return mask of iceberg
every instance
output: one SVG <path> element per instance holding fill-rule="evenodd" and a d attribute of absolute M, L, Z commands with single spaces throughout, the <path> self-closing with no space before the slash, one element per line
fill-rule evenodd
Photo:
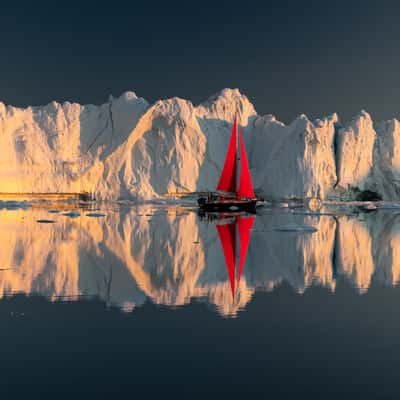
<path fill-rule="evenodd" d="M 127 92 L 99 106 L 52 102 L 46 106 L 19 108 L 0 103 L 0 193 L 23 194 L 61 193 L 70 194 L 88 193 L 96 199 L 126 201 L 160 201 L 166 198 L 178 198 L 183 194 L 213 190 L 217 184 L 229 138 L 233 116 L 237 112 L 238 124 L 243 128 L 245 145 L 248 150 L 250 169 L 256 191 L 273 200 L 317 198 L 359 200 L 366 192 L 369 197 L 390 201 L 400 200 L 400 123 L 395 119 L 374 124 L 368 112 L 361 111 L 347 125 L 341 123 L 337 114 L 311 121 L 303 113 L 287 126 L 271 115 L 260 116 L 246 96 L 237 89 L 225 89 L 198 105 L 186 100 L 175 97 L 150 104 L 133 92 Z"/>

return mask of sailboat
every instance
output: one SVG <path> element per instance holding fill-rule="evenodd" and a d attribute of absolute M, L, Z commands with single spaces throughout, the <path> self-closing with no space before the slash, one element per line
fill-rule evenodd
<path fill-rule="evenodd" d="M 217 224 L 216 226 L 224 254 L 231 289 L 232 297 L 234 300 L 237 287 L 239 286 L 247 253 L 251 235 L 251 230 L 255 219 L 255 215 L 249 216 L 242 216 L 238 215 L 233 221 L 223 221 Z M 237 230 L 239 235 L 239 244 L 237 241 Z"/>
<path fill-rule="evenodd" d="M 230 141 L 223 169 L 217 187 L 217 194 L 210 194 L 206 197 L 203 196 L 198 199 L 198 204 L 201 210 L 208 212 L 233 212 L 244 211 L 254 213 L 259 199 L 255 196 L 243 139 L 243 130 L 238 134 L 236 115 L 235 114 Z"/>

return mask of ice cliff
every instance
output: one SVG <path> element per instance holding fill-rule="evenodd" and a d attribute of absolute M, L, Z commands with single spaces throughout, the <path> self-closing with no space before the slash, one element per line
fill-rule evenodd
<path fill-rule="evenodd" d="M 17 108 L 0 103 L 0 193 L 66 193 L 89 192 L 99 199 L 154 199 L 169 193 L 214 190 L 224 161 L 234 113 L 238 114 L 238 121 L 244 130 L 245 140 L 255 187 L 266 196 L 273 198 L 343 196 L 349 198 L 367 190 L 375 193 L 384 199 L 400 200 L 400 123 L 395 119 L 374 125 L 370 116 L 364 111 L 355 116 L 350 123 L 342 126 L 336 114 L 312 121 L 302 114 L 287 126 L 270 115 L 259 117 L 250 101 L 236 89 L 225 89 L 197 106 L 188 101 L 177 98 L 156 101 L 153 105 L 129 91 L 118 98 L 110 97 L 108 102 L 100 106 L 53 102 L 42 107 Z"/>

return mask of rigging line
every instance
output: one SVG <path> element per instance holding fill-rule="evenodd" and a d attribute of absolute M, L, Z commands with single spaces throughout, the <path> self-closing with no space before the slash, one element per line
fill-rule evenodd
<path fill-rule="evenodd" d="M 110 122 L 111 126 L 111 148 L 112 148 L 114 132 L 114 123 L 112 111 L 112 106 L 113 98 L 114 97 L 110 96 L 109 101 L 108 113 L 109 115 L 107 120 L 104 126 L 98 133 L 88 147 L 84 153 L 86 155 L 96 142 L 98 139 L 108 127 Z M 82 191 L 81 182 L 82 174 L 80 174 L 79 181 L 80 191 Z M 82 160 L 82 155 L 81 158 Z"/>
<path fill-rule="evenodd" d="M 105 125 L 99 132 L 95 137 L 94 139 L 89 145 L 85 153 L 85 154 L 90 150 L 97 140 L 101 135 L 108 127 L 110 122 L 111 126 L 111 141 L 114 133 L 114 124 L 112 110 L 112 106 L 113 98 L 114 97 L 110 96 L 108 107 L 108 118 Z"/>
<path fill-rule="evenodd" d="M 105 125 L 96 136 L 92 142 L 90 144 L 85 152 L 86 155 L 88 152 L 95 143 L 97 140 L 101 135 L 107 128 L 109 123 L 109 119 L 107 119 L 107 121 Z"/>
<path fill-rule="evenodd" d="M 110 306 L 111 306 L 112 302 L 111 301 L 111 291 L 113 276 L 113 265 L 111 261 L 110 260 L 110 254 L 109 257 L 109 275 L 108 282 L 106 282 L 107 287 L 106 289 L 107 305 Z"/>
<path fill-rule="evenodd" d="M 109 119 L 111 123 L 111 132 L 110 147 L 110 151 L 112 151 L 113 144 L 114 130 L 114 124 L 112 108 L 113 101 L 113 97 L 111 96 L 110 95 L 109 106 Z"/>
<path fill-rule="evenodd" d="M 109 268 L 109 273 L 107 277 L 105 269 L 104 271 L 104 275 L 105 293 L 105 297 L 107 306 L 110 307 L 112 304 L 111 298 L 111 294 L 113 279 L 113 272 L 114 266 L 112 260 L 112 256 L 105 243 L 104 242 L 104 246 L 103 255 L 104 259 Z"/>

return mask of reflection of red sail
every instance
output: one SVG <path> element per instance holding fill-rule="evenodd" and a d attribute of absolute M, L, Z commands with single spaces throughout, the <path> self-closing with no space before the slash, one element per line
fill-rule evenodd
<path fill-rule="evenodd" d="M 235 279 L 236 271 L 238 271 L 237 286 L 239 285 L 250 241 L 251 231 L 255 218 L 254 216 L 244 217 L 238 216 L 234 223 L 226 224 L 217 224 L 217 228 L 224 253 L 231 288 L 232 296 L 234 299 L 235 291 Z M 236 224 L 238 227 L 240 243 L 239 262 L 238 267 L 236 264 Z"/>
<path fill-rule="evenodd" d="M 236 193 L 236 162 L 237 144 L 236 131 L 237 133 L 236 122 L 236 114 L 235 116 L 230 141 L 224 165 L 219 182 L 217 186 L 217 190 L 222 191 Z"/>
<path fill-rule="evenodd" d="M 217 228 L 220 239 L 224 253 L 227 266 L 228 274 L 231 286 L 232 296 L 234 296 L 235 288 L 235 249 L 236 239 L 235 241 L 236 233 L 236 224 L 232 223 L 233 224 L 218 224 Z"/>
<path fill-rule="evenodd" d="M 239 234 L 240 242 L 240 253 L 239 262 L 238 281 L 238 285 L 239 285 L 247 253 L 251 235 L 251 229 L 253 225 L 255 219 L 254 215 L 250 217 L 246 217 L 244 218 L 238 217 L 237 221 L 238 225 Z"/>
<path fill-rule="evenodd" d="M 239 199 L 248 198 L 254 198 L 255 196 L 252 183 L 248 162 L 244 145 L 243 137 L 243 133 L 241 129 L 240 134 L 240 154 L 241 162 L 240 181 L 237 196 Z"/>

